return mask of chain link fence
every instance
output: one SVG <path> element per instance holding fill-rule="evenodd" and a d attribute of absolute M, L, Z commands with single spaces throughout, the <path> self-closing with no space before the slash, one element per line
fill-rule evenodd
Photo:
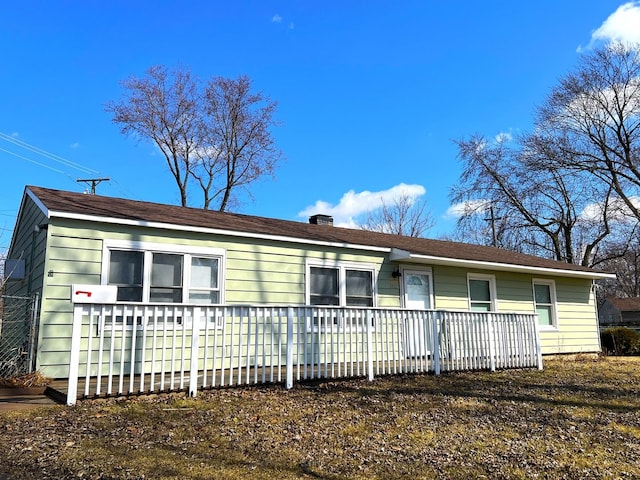
<path fill-rule="evenodd" d="M 0 296 L 0 378 L 7 378 L 32 373 L 33 369 L 35 350 L 37 302 L 37 296 L 30 297 Z"/>

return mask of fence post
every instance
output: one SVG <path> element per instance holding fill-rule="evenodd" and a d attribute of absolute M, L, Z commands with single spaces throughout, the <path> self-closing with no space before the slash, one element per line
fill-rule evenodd
<path fill-rule="evenodd" d="M 367 313 L 365 316 L 365 320 L 367 323 L 366 336 L 367 334 L 367 364 L 368 380 L 372 382 L 374 378 L 373 357 L 372 334 L 372 322 L 375 316 L 371 313 Z"/>
<path fill-rule="evenodd" d="M 495 324 L 493 320 L 493 314 L 489 313 L 487 316 L 488 327 L 489 343 L 490 368 L 490 371 L 495 372 L 496 368 L 496 354 L 495 339 L 496 333 L 495 328 Z"/>
<path fill-rule="evenodd" d="M 533 318 L 535 337 L 536 358 L 538 370 L 543 370 L 543 366 L 541 346 L 540 332 L 539 325 L 538 316 L 536 313 Z"/>
<path fill-rule="evenodd" d="M 286 358 L 286 388 L 290 390 L 293 386 L 293 350 L 294 330 L 293 326 L 294 320 L 294 311 L 293 307 L 287 307 L 287 335 Z"/>
<path fill-rule="evenodd" d="M 199 351 L 200 320 L 200 307 L 194 307 L 192 317 L 191 342 L 190 376 L 189 381 L 189 396 L 194 397 L 197 395 L 198 383 L 198 373 Z"/>
<path fill-rule="evenodd" d="M 79 362 L 81 337 L 82 321 L 84 305 L 74 304 L 71 343 L 70 349 L 69 372 L 67 399 L 67 405 L 75 405 L 77 400 L 77 395 L 79 368 Z"/>
<path fill-rule="evenodd" d="M 440 328 L 441 312 L 439 311 L 435 311 L 432 317 L 433 345 L 434 367 L 434 371 L 435 375 L 440 375 L 441 371 L 440 360 Z"/>
<path fill-rule="evenodd" d="M 28 373 L 33 373 L 35 365 L 35 355 L 37 339 L 37 318 L 39 313 L 38 309 L 39 299 L 39 293 L 34 293 L 31 303 L 30 326 L 28 337 Z"/>

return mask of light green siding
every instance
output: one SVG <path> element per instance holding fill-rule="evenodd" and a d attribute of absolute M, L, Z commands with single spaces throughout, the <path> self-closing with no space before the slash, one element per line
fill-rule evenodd
<path fill-rule="evenodd" d="M 461 310 L 468 310 L 467 273 L 487 273 L 495 275 L 498 312 L 511 312 L 536 313 L 533 295 L 533 279 L 551 279 L 555 282 L 557 305 L 557 328 L 541 330 L 541 339 L 543 354 L 590 352 L 600 351 L 599 337 L 594 295 L 591 288 L 592 282 L 588 279 L 576 279 L 501 272 L 492 272 L 449 267 L 435 266 L 433 270 L 435 301 L 436 309 Z"/>
<path fill-rule="evenodd" d="M 378 307 L 401 307 L 401 280 L 391 275 L 399 266 L 388 261 L 384 252 L 248 238 L 90 222 L 78 220 L 52 218 L 46 232 L 33 236 L 33 227 L 47 220 L 27 197 L 23 206 L 13 245 L 12 254 L 34 255 L 26 264 L 31 266 L 31 291 L 42 291 L 41 317 L 36 367 L 44 374 L 55 378 L 67 376 L 72 322 L 72 305 L 70 301 L 70 284 L 100 284 L 103 267 L 103 251 L 105 242 L 126 241 L 208 249 L 215 248 L 224 252 L 224 304 L 296 305 L 305 304 L 305 276 L 307 262 L 338 262 L 365 266 L 375 271 L 376 303 Z M 558 329 L 542 332 L 543 353 L 558 353 L 599 350 L 597 323 L 590 280 L 578 280 L 553 277 L 556 286 L 558 322 Z M 436 309 L 465 310 L 469 308 L 467 285 L 468 269 L 435 265 L 420 265 L 431 269 Z M 495 275 L 498 311 L 532 313 L 534 309 L 532 275 L 473 270 L 478 273 Z M 24 293 L 27 289 L 26 280 L 13 287 Z M 417 267 L 407 264 L 399 267 Z"/>

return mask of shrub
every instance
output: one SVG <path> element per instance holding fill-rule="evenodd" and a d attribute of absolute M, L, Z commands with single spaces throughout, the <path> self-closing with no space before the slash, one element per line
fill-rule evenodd
<path fill-rule="evenodd" d="M 612 355 L 640 355 L 640 333 L 632 329 L 625 327 L 613 327 L 605 329 L 601 333 L 601 343 L 604 353 Z"/>

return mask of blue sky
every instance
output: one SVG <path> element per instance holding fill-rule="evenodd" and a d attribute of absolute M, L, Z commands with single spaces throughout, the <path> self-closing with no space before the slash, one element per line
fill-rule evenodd
<path fill-rule="evenodd" d="M 163 158 L 153 146 L 122 135 L 103 105 L 122 96 L 120 81 L 132 75 L 141 76 L 150 65 L 184 66 L 200 77 L 248 75 L 256 88 L 277 101 L 280 126 L 273 133 L 286 158 L 273 178 L 255 184 L 237 212 L 304 222 L 310 213 L 331 213 L 339 224 L 357 223 L 360 213 L 375 205 L 380 197 L 403 188 L 427 201 L 436 223 L 429 236 L 451 234 L 455 225 L 447 196 L 460 171 L 454 140 L 480 133 L 490 137 L 501 133 L 514 134 L 530 129 L 535 106 L 541 103 L 560 77 L 574 68 L 580 52 L 612 39 L 640 42 L 640 2 L 565 0 L 526 2 L 486 1 L 274 1 L 36 1 L 6 2 L 0 10 L 0 166 L 0 250 L 7 247 L 24 187 L 29 184 L 82 192 L 87 186 L 76 182 L 78 178 L 111 177 L 97 187 L 100 194 L 164 203 L 178 203 L 179 194 Z"/>

